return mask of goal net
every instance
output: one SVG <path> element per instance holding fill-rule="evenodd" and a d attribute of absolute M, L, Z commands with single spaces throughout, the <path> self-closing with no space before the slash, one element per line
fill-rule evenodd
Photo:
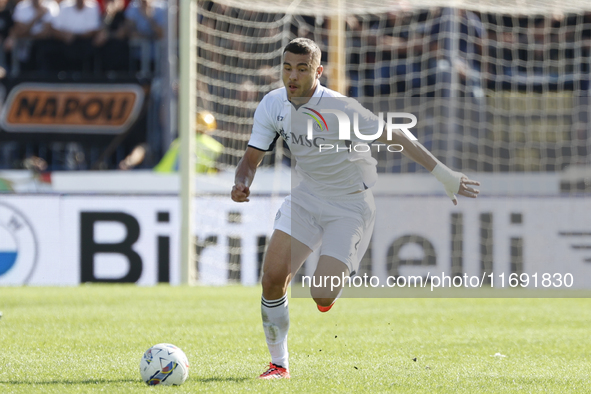
<path fill-rule="evenodd" d="M 198 1 L 197 50 L 197 110 L 207 109 L 216 117 L 217 127 L 213 134 L 225 147 L 216 165 L 220 171 L 233 171 L 249 141 L 255 107 L 266 93 L 281 86 L 281 49 L 294 37 L 309 37 L 321 46 L 325 70 L 320 83 L 330 87 L 339 67 L 345 69 L 345 94 L 357 98 L 372 110 L 394 99 L 423 121 L 416 131 L 417 138 L 437 157 L 452 168 L 471 174 L 561 174 L 561 192 L 590 192 L 591 138 L 588 126 L 591 41 L 591 3 L 581 0 L 567 2 L 526 0 L 476 1 L 396 0 L 268 1 Z M 424 172 L 422 168 L 401 156 L 374 152 L 379 172 L 389 174 Z M 344 19 L 344 65 L 329 60 L 331 28 L 340 14 Z M 492 248 L 492 223 L 487 213 L 479 216 L 481 258 L 483 267 L 490 263 L 485 250 Z M 276 168 L 289 164 L 289 151 L 280 147 L 265 157 L 261 167 Z M 530 195 L 533 189 L 520 184 L 507 192 L 513 195 Z M 521 260 L 518 237 L 511 244 L 517 266 Z M 452 217 L 453 232 L 462 228 L 461 213 Z M 462 241 L 458 239 L 451 260 L 457 262 L 462 258 L 455 255 Z M 265 243 L 258 239 L 259 257 Z M 370 254 L 363 260 L 367 271 Z"/>
<path fill-rule="evenodd" d="M 496 2 L 456 1 L 452 9 L 443 1 L 330 1 L 314 2 L 308 1 L 246 2 L 224 0 L 198 2 L 198 106 L 211 111 L 217 119 L 218 127 L 214 134 L 226 148 L 218 163 L 220 170 L 235 166 L 246 146 L 251 129 L 254 110 L 264 94 L 282 85 L 280 78 L 282 47 L 294 37 L 307 37 L 315 40 L 321 47 L 326 70 L 321 82 L 328 85 L 336 67 L 346 67 L 346 95 L 361 98 L 364 103 L 371 105 L 389 97 L 419 98 L 435 109 L 435 118 L 431 117 L 433 127 L 417 131 L 419 139 L 443 161 L 459 170 L 493 172 L 538 171 L 560 171 L 571 165 L 589 165 L 587 131 L 584 127 L 589 83 L 589 59 L 591 43 L 591 6 L 585 1 L 562 2 L 552 1 L 510 1 Z M 328 64 L 330 21 L 340 12 L 345 15 L 345 65 Z M 418 168 L 403 159 L 395 160 L 384 155 L 379 157 L 379 170 L 385 172 L 415 172 Z M 262 165 L 274 165 L 279 162 L 270 154 Z"/>

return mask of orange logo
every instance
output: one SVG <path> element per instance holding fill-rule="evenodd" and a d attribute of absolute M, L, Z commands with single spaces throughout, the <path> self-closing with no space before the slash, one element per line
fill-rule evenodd
<path fill-rule="evenodd" d="M 126 131 L 136 120 L 141 110 L 144 99 L 144 92 L 141 86 L 133 84 L 63 84 L 25 83 L 18 85 L 10 91 L 1 115 L 0 120 L 3 129 L 9 132 L 66 132 L 100 134 L 116 134 Z"/>

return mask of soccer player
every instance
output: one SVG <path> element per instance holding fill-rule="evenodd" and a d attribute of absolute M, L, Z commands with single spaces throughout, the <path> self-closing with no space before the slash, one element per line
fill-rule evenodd
<path fill-rule="evenodd" d="M 282 77 L 284 86 L 269 93 L 262 99 L 255 113 L 252 133 L 247 149 L 237 167 L 231 197 L 235 202 L 248 202 L 252 183 L 258 166 L 266 152 L 272 150 L 279 135 L 285 140 L 297 163 L 296 169 L 302 180 L 285 200 L 277 214 L 272 235 L 263 264 L 261 312 L 264 330 L 271 360 L 268 370 L 259 376 L 263 379 L 289 378 L 287 339 L 289 324 L 287 289 L 291 279 L 312 251 L 320 247 L 320 256 L 314 277 L 353 275 L 369 243 L 375 219 L 375 206 L 370 188 L 377 178 L 376 163 L 369 152 L 349 150 L 339 138 L 337 116 L 325 115 L 316 127 L 316 138 L 308 139 L 307 121 L 313 114 L 320 115 L 320 110 L 336 106 L 343 111 L 354 109 L 358 114 L 358 120 L 354 127 L 364 135 L 373 134 L 383 125 L 375 115 L 361 107 L 358 103 L 320 85 L 319 79 L 322 74 L 321 51 L 314 41 L 297 37 L 284 48 Z M 419 143 L 408 138 L 399 130 L 394 130 L 391 141 L 384 132 L 378 141 L 403 146 L 402 153 L 426 168 L 442 183 L 446 192 L 456 206 L 457 200 L 454 194 L 475 198 L 480 191 L 472 187 L 480 184 L 461 173 L 452 171 L 440 162 Z M 341 289 L 311 288 L 311 294 L 320 312 L 327 312 L 338 297 Z M 355 134 L 347 145 L 366 142 Z M 327 148 L 341 143 L 340 150 Z M 318 145 L 325 142 L 324 150 Z"/>

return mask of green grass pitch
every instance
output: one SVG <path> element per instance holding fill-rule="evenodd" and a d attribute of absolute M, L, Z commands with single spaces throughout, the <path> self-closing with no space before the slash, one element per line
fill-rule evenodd
<path fill-rule="evenodd" d="M 289 339 L 292 380 L 286 381 L 260 381 L 255 379 L 269 362 L 260 320 L 260 289 L 256 287 L 142 287 L 119 285 L 86 285 L 70 288 L 50 288 L 36 287 L 0 288 L 0 393 L 74 393 L 97 392 L 113 393 L 278 392 L 364 392 L 453 393 L 512 392 L 591 393 L 591 299 L 341 299 L 329 313 L 320 314 L 311 299 L 290 299 L 291 328 Z M 189 379 L 181 387 L 148 387 L 141 381 L 138 368 L 141 356 L 148 347 L 161 342 L 173 343 L 185 351 L 191 364 Z"/>

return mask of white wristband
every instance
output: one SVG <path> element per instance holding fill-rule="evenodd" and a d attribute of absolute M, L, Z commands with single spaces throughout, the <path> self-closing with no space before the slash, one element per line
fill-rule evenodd
<path fill-rule="evenodd" d="M 464 174 L 459 172 L 453 171 L 449 168 L 441 163 L 438 163 L 432 171 L 431 173 L 436 177 L 436 179 L 442 183 L 448 196 L 453 200 L 455 199 L 454 193 L 458 193 L 460 186 L 461 178 L 465 176 Z"/>

